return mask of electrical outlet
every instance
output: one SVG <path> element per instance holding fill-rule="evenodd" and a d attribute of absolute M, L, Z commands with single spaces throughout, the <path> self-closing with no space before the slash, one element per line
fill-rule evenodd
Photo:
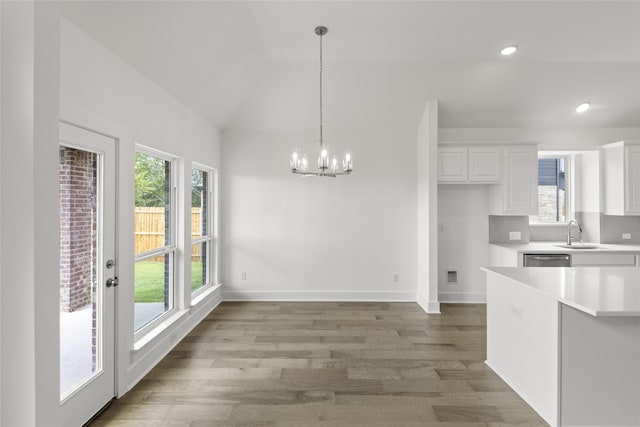
<path fill-rule="evenodd" d="M 400 274 L 395 273 L 393 278 L 395 283 L 401 282 L 400 281 Z"/>
<path fill-rule="evenodd" d="M 246 280 L 247 276 L 246 272 L 242 272 L 241 275 L 241 280 Z"/>
<path fill-rule="evenodd" d="M 622 235 L 622 239 L 625 240 L 630 240 L 632 237 L 631 233 L 623 233 Z"/>
<path fill-rule="evenodd" d="M 521 240 L 521 232 L 517 232 L 514 231 L 510 232 L 509 233 L 509 240 Z"/>

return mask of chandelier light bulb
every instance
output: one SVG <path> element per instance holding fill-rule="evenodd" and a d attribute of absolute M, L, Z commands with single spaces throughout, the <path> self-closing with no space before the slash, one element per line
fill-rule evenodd
<path fill-rule="evenodd" d="M 300 163 L 300 169 L 302 172 L 306 172 L 308 168 L 308 160 L 306 155 L 303 155 L 301 160 Z"/>
<path fill-rule="evenodd" d="M 331 159 L 331 171 L 334 173 L 338 172 L 338 159 L 336 155 L 334 154 Z"/>
<path fill-rule="evenodd" d="M 346 172 L 350 173 L 353 169 L 353 164 L 351 152 L 348 150 L 344 152 L 343 167 L 343 171 Z"/>
<path fill-rule="evenodd" d="M 297 149 L 294 149 L 291 156 L 290 162 L 290 166 L 292 171 L 297 171 L 300 167 L 300 157 Z"/>
<path fill-rule="evenodd" d="M 323 170 L 327 169 L 329 166 L 329 149 L 326 145 L 322 145 L 320 149 L 320 153 L 318 161 L 318 167 Z"/>

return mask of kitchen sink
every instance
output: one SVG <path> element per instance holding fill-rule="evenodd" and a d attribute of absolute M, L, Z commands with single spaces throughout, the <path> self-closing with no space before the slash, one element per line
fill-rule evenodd
<path fill-rule="evenodd" d="M 596 245 L 575 244 L 570 245 L 564 244 L 556 244 L 553 246 L 569 249 L 597 249 L 601 247 Z"/>

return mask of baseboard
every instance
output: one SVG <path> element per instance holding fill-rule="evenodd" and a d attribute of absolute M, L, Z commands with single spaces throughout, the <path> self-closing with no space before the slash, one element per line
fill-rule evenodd
<path fill-rule="evenodd" d="M 438 298 L 441 303 L 486 303 L 486 292 L 438 292 Z"/>
<path fill-rule="evenodd" d="M 432 302 L 428 300 L 425 296 L 419 293 L 417 298 L 417 302 L 424 311 L 428 314 L 440 314 L 440 304 L 438 301 Z"/>
<path fill-rule="evenodd" d="M 223 301 L 275 301 L 310 302 L 338 301 L 365 302 L 415 302 L 415 293 L 407 292 L 387 292 L 355 291 L 223 291 Z"/>

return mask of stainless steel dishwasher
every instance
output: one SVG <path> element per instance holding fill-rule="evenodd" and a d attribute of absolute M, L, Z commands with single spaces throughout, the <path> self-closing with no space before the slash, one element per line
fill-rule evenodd
<path fill-rule="evenodd" d="M 525 267 L 571 267 L 571 255 L 567 254 L 524 254 L 523 265 Z"/>

